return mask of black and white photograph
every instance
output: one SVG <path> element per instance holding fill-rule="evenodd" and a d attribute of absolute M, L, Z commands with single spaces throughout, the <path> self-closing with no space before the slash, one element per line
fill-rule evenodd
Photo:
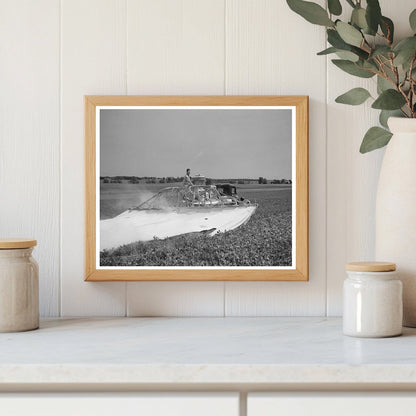
<path fill-rule="evenodd" d="M 293 107 L 239 107 L 235 106 L 215 107 L 170 106 L 158 107 L 109 107 L 97 108 L 97 192 L 99 196 L 97 208 L 97 256 L 100 268 L 196 267 L 201 268 L 293 268 L 294 264 L 294 193 L 295 112 Z"/>

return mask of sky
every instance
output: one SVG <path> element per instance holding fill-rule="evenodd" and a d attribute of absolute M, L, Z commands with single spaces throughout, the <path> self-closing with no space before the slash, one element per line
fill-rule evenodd
<path fill-rule="evenodd" d="M 100 117 L 100 176 L 152 176 L 156 177 L 183 176 L 187 167 L 191 169 L 191 175 L 201 174 L 211 178 L 257 178 L 261 176 L 270 179 L 292 179 L 292 111 L 288 109 L 176 109 L 158 109 L 102 109 Z"/>

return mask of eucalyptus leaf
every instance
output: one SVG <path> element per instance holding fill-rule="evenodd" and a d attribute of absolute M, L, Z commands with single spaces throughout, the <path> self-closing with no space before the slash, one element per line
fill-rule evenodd
<path fill-rule="evenodd" d="M 396 75 L 393 71 L 393 70 L 388 67 L 385 66 L 384 69 L 385 72 L 388 77 L 396 84 Z M 403 82 L 405 77 L 405 73 L 403 71 L 399 71 L 398 73 L 399 77 L 398 82 L 399 80 L 399 83 Z M 393 88 L 391 82 L 389 88 Z"/>
<path fill-rule="evenodd" d="M 388 126 L 387 122 L 390 117 L 401 117 L 402 115 L 401 111 L 399 110 L 383 110 L 380 112 L 379 119 L 380 123 L 383 127 L 388 128 Z"/>
<path fill-rule="evenodd" d="M 380 27 L 383 33 L 386 37 L 390 43 L 390 44 L 393 43 L 394 35 L 394 25 L 391 19 L 387 18 L 389 17 L 382 16 L 381 18 Z"/>
<path fill-rule="evenodd" d="M 355 28 L 351 25 L 343 22 L 339 20 L 336 24 L 336 29 L 342 40 L 348 44 L 358 47 L 360 47 L 363 41 L 363 37 L 360 31 Z"/>
<path fill-rule="evenodd" d="M 347 60 L 335 60 L 335 59 L 331 61 L 338 67 L 344 71 L 354 76 L 360 77 L 363 78 L 370 78 L 374 76 L 375 74 L 359 67 L 357 64 Z"/>
<path fill-rule="evenodd" d="M 329 43 L 334 47 L 338 49 L 350 50 L 349 45 L 345 43 L 336 30 L 332 29 L 327 29 L 327 37 L 328 43 Z"/>
<path fill-rule="evenodd" d="M 379 71 L 379 66 L 377 62 L 376 61 L 372 61 L 364 60 L 362 64 L 362 67 L 366 69 L 369 69 L 375 71 Z"/>
<path fill-rule="evenodd" d="M 332 47 L 330 47 L 316 54 L 319 55 L 326 55 L 334 53 L 336 53 L 338 57 L 342 59 L 349 60 L 353 62 L 357 62 L 359 60 L 359 56 L 358 56 L 352 52 L 344 50 L 342 50 Z"/>
<path fill-rule="evenodd" d="M 416 37 L 416 36 L 410 36 L 405 38 L 400 41 L 394 46 L 393 51 L 398 52 L 409 48 L 410 47 L 415 45 Z"/>
<path fill-rule="evenodd" d="M 379 148 L 386 146 L 392 137 L 392 133 L 380 127 L 371 127 L 366 133 L 361 144 L 360 153 L 366 153 Z"/>
<path fill-rule="evenodd" d="M 339 16 L 342 12 L 342 8 L 341 4 L 339 0 L 328 0 L 328 8 L 330 13 L 334 15 Z"/>
<path fill-rule="evenodd" d="M 337 52 L 339 50 L 333 47 L 330 47 L 317 53 L 317 55 L 326 55 Z"/>
<path fill-rule="evenodd" d="M 415 33 L 416 31 L 416 9 L 414 9 L 411 13 L 409 17 L 409 21 L 411 28 Z"/>
<path fill-rule="evenodd" d="M 350 51 L 354 53 L 358 56 L 363 59 L 368 59 L 368 53 L 354 46 L 348 44 L 342 39 L 337 31 L 333 29 L 328 29 L 327 32 L 327 37 L 328 43 L 329 43 L 334 47 L 340 50 L 345 50 Z"/>
<path fill-rule="evenodd" d="M 369 30 L 369 34 L 370 33 L 374 35 L 377 33 L 378 27 L 381 21 L 382 16 L 380 7 L 379 2 L 378 0 L 367 0 L 366 18 Z"/>
<path fill-rule="evenodd" d="M 365 61 L 369 59 L 369 53 L 364 50 L 354 46 L 351 46 L 350 50 L 359 56 L 360 56 L 361 59 Z"/>
<path fill-rule="evenodd" d="M 377 77 L 377 90 L 378 94 L 381 94 L 382 92 L 392 88 L 392 83 L 385 78 L 378 76 Z"/>
<path fill-rule="evenodd" d="M 408 70 L 411 62 L 416 53 L 416 36 L 411 36 L 413 37 L 408 37 L 399 42 L 394 48 L 395 55 L 394 62 L 395 65 L 401 65 L 406 72 Z"/>
<path fill-rule="evenodd" d="M 388 89 L 383 91 L 371 106 L 376 109 L 387 110 L 394 110 L 399 109 L 406 104 L 406 100 L 403 95 L 399 92 L 393 89 Z"/>
<path fill-rule="evenodd" d="M 337 56 L 343 60 L 347 60 L 353 62 L 357 62 L 359 61 L 359 57 L 357 55 L 350 51 L 341 50 L 337 50 L 336 53 Z"/>
<path fill-rule="evenodd" d="M 363 8 L 359 7 L 354 9 L 351 15 L 351 23 L 357 26 L 362 29 L 366 32 L 368 30 L 368 26 L 366 18 L 366 10 Z"/>
<path fill-rule="evenodd" d="M 311 23 L 319 25 L 333 27 L 334 24 L 329 18 L 327 11 L 319 5 L 315 3 L 307 1 L 299 0 L 286 0 L 288 5 L 294 12 L 298 14 Z"/>
<path fill-rule="evenodd" d="M 381 45 L 382 46 L 376 46 L 376 47 L 372 52 L 371 57 L 383 56 L 387 58 L 389 58 L 388 54 L 392 53 L 392 51 L 390 47 Z"/>
<path fill-rule="evenodd" d="M 340 103 L 350 105 L 359 105 L 363 103 L 369 98 L 372 96 L 370 94 L 366 89 L 362 88 L 354 88 L 339 96 L 334 100 L 338 103 Z"/>

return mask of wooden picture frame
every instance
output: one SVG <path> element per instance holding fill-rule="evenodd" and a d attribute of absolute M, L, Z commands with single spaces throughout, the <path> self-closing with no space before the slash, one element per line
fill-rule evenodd
<path fill-rule="evenodd" d="M 308 281 L 308 96 L 85 96 L 85 199 L 86 203 L 85 254 L 85 281 L 269 281 Z M 101 266 L 101 252 L 97 234 L 102 223 L 97 217 L 101 210 L 99 196 L 102 185 L 101 171 L 98 170 L 97 154 L 102 155 L 101 143 L 99 135 L 101 114 L 108 114 L 101 110 L 133 109 L 139 111 L 143 109 L 157 110 L 162 108 L 176 110 L 180 107 L 186 110 L 202 109 L 206 110 L 233 109 L 237 111 L 251 108 L 254 115 L 256 110 L 290 110 L 292 115 L 292 143 L 291 164 L 293 183 L 291 194 L 292 212 L 291 234 L 292 238 L 292 264 L 288 267 L 275 266 L 253 267 L 249 266 L 227 267 L 152 267 L 140 266 L 132 268 L 121 266 Z M 232 113 L 225 113 L 224 119 Z"/>

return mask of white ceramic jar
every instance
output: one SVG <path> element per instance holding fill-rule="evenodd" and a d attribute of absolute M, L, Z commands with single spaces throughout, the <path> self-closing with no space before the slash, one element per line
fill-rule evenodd
<path fill-rule="evenodd" d="M 347 264 L 347 270 L 348 278 L 344 281 L 343 294 L 343 331 L 345 335 L 357 337 L 388 337 L 400 335 L 402 331 L 403 308 L 402 303 L 402 283 L 398 278 L 395 264 L 382 262 L 360 262 Z"/>
<path fill-rule="evenodd" d="M 31 255 L 33 248 L 36 244 L 36 240 L 12 239 L 0 240 L 0 332 L 14 332 L 32 330 L 39 327 L 39 300 L 38 277 L 38 265 Z"/>

